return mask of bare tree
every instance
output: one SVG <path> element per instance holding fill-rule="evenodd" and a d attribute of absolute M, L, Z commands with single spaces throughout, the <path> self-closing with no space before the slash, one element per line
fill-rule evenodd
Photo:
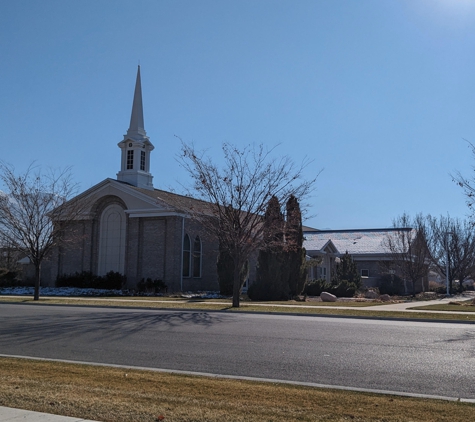
<path fill-rule="evenodd" d="M 16 174 L 14 168 L 10 165 L 0 162 L 0 178 L 6 191 L 0 193 L 0 236 L 6 244 L 28 257 L 35 268 L 35 281 L 34 300 L 39 300 L 39 294 L 42 263 L 53 247 L 62 241 L 64 232 L 72 222 L 82 211 L 84 203 L 72 199 L 77 192 L 78 185 L 73 183 L 70 169 L 60 170 L 50 170 L 43 173 L 40 168 L 32 165 L 22 174 Z"/>
<path fill-rule="evenodd" d="M 426 241 L 427 233 L 427 229 L 425 219 L 420 213 L 415 218 L 411 218 L 408 214 L 405 213 L 393 220 L 393 226 L 396 230 L 388 234 L 384 242 L 386 248 L 389 252 L 391 257 L 391 265 L 396 272 L 403 280 L 412 284 L 412 295 L 415 296 L 416 283 L 427 276 L 430 260 L 430 256 Z"/>
<path fill-rule="evenodd" d="M 452 175 L 452 180 L 459 185 L 462 189 L 466 198 L 467 205 L 471 211 L 472 217 L 473 219 L 475 216 L 475 173 L 471 177 L 467 177 L 463 176 L 460 172 L 456 172 L 455 175 Z M 467 141 L 473 157 L 475 158 L 475 145 Z M 475 172 L 475 166 L 472 166 L 473 171 Z"/>
<path fill-rule="evenodd" d="M 316 179 L 303 180 L 303 171 L 309 162 L 304 162 L 299 167 L 287 156 L 276 159 L 271 157 L 272 150 L 266 150 L 262 144 L 256 147 L 245 147 L 241 149 L 227 143 L 223 144 L 224 161 L 222 166 L 213 163 L 209 156 L 196 150 L 194 146 L 182 142 L 182 153 L 179 160 L 193 180 L 193 194 L 208 204 L 207 213 L 201 210 L 189 210 L 193 217 L 202 223 L 207 231 L 219 240 L 222 248 L 228 251 L 233 261 L 233 307 L 239 307 L 239 303 L 242 284 L 240 273 L 252 254 L 265 245 L 263 219 L 269 200 L 273 195 L 283 205 L 291 195 L 302 199 L 308 195 Z"/>
<path fill-rule="evenodd" d="M 449 292 L 453 292 L 453 282 L 458 279 L 461 287 L 464 280 L 472 276 L 475 262 L 475 235 L 472 224 L 468 221 L 455 218 L 441 216 L 437 218 L 429 216 L 428 221 L 429 232 L 428 233 L 428 243 L 432 261 L 439 273 L 445 276 L 449 281 Z"/>

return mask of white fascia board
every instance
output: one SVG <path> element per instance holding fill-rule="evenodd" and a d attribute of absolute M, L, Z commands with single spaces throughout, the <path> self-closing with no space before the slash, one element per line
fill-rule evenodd
<path fill-rule="evenodd" d="M 306 254 L 312 257 L 317 256 L 324 256 L 328 253 L 322 250 L 316 250 L 306 249 Z"/>
<path fill-rule="evenodd" d="M 109 183 L 103 185 L 93 193 L 97 193 L 107 188 L 109 184 L 113 186 L 122 192 L 129 195 L 155 206 L 162 205 L 157 198 L 153 198 L 147 195 L 141 193 L 132 188 L 132 189 L 127 186 L 112 179 L 108 179 Z"/>
<path fill-rule="evenodd" d="M 394 259 L 392 255 L 388 254 L 383 254 L 379 253 L 377 254 L 350 254 L 352 257 L 354 261 L 390 261 Z"/>
<path fill-rule="evenodd" d="M 187 217 L 187 215 L 183 213 L 181 213 L 174 211 L 161 211 L 153 209 L 139 209 L 135 210 L 125 210 L 125 213 L 129 215 L 130 218 L 147 217 L 167 217 L 171 216 L 180 217 Z"/>

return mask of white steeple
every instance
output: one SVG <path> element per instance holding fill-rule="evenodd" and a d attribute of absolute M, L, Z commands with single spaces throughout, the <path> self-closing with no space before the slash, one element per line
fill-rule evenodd
<path fill-rule="evenodd" d="M 118 145 L 122 149 L 121 160 L 121 169 L 117 174 L 117 180 L 129 183 L 140 188 L 153 189 L 152 181 L 153 177 L 149 172 L 150 166 L 150 152 L 155 148 L 145 133 L 144 124 L 141 85 L 140 66 L 138 67 L 132 110 L 129 128 L 124 138 Z"/>

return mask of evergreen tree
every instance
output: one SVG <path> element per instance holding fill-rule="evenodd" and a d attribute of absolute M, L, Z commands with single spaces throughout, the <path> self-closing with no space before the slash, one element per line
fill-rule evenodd
<path fill-rule="evenodd" d="M 264 218 L 264 228 L 263 233 L 265 245 L 259 252 L 257 269 L 255 282 L 251 285 L 248 291 L 248 296 L 253 300 L 287 300 L 290 294 L 287 280 L 284 270 L 284 219 L 280 207 L 280 203 L 274 195 L 269 201 Z"/>
<path fill-rule="evenodd" d="M 223 247 L 221 242 L 220 242 L 218 259 L 217 264 L 218 281 L 220 289 L 220 294 L 224 296 L 231 296 L 233 293 L 233 286 L 234 278 L 233 274 L 234 266 L 234 262 L 232 257 L 227 248 Z M 240 280 L 242 286 L 249 275 L 249 262 L 245 261 L 240 273 Z"/>
<path fill-rule="evenodd" d="M 219 253 L 217 263 L 217 267 L 218 281 L 220 290 L 220 294 L 226 296 L 232 295 L 233 291 L 233 277 L 234 263 L 232 258 L 230 254 L 224 249 L 220 242 Z"/>
<path fill-rule="evenodd" d="M 340 258 L 340 263 L 336 264 L 336 267 L 331 282 L 334 286 L 342 283 L 350 283 L 355 285 L 356 289 L 361 288 L 361 278 L 356 264 L 348 253 L 348 251 Z"/>
<path fill-rule="evenodd" d="M 287 217 L 285 235 L 286 247 L 285 264 L 285 268 L 291 297 L 301 294 L 305 286 L 307 278 L 306 265 L 306 252 L 303 246 L 303 238 L 302 219 L 299 202 L 295 196 L 291 195 L 286 204 L 286 211 Z"/>

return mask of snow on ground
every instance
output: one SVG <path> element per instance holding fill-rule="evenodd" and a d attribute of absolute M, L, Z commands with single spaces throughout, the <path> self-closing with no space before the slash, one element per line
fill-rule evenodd
<path fill-rule="evenodd" d="M 62 288 L 40 287 L 40 296 L 123 296 L 125 292 L 118 290 L 92 289 L 86 288 L 80 288 L 64 287 Z M 5 295 L 34 295 L 34 287 L 10 287 L 8 288 L 0 288 L 0 294 Z"/>
<path fill-rule="evenodd" d="M 138 294 L 127 290 L 114 290 L 100 289 L 82 288 L 64 287 L 60 288 L 48 287 L 40 287 L 40 296 L 50 296 L 75 297 L 80 296 L 84 297 L 107 296 L 164 296 L 160 294 L 159 295 L 142 293 Z M 17 295 L 34 296 L 34 287 L 5 287 L 0 289 L 0 295 Z M 218 292 L 199 292 L 197 293 L 187 292 L 177 295 L 180 297 L 186 298 L 221 299 L 226 297 L 220 295 Z"/>

